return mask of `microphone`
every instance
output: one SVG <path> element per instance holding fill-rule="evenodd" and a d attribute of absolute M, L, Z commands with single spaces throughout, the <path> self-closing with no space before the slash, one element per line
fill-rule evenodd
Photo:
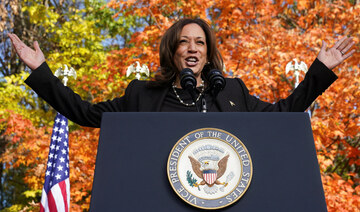
<path fill-rule="evenodd" d="M 195 98 L 196 93 L 195 91 L 197 83 L 195 76 L 193 72 L 190 68 L 184 68 L 180 73 L 180 84 L 183 89 L 188 91 L 190 94 L 197 109 L 198 111 L 198 107 L 196 105 L 196 96 Z"/>
<path fill-rule="evenodd" d="M 184 68 L 180 73 L 180 84 L 183 89 L 188 90 L 192 90 L 196 88 L 197 82 L 193 72 L 190 68 Z"/>
<path fill-rule="evenodd" d="M 212 90 L 214 98 L 216 98 L 217 94 L 225 87 L 226 83 L 225 79 L 221 72 L 220 71 L 216 69 L 213 69 L 206 73 L 206 78 L 207 78 L 210 85 L 209 86 L 210 89 Z"/>

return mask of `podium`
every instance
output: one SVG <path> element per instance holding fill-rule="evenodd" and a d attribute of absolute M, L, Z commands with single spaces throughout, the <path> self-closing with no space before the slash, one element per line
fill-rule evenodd
<path fill-rule="evenodd" d="M 224 130 L 236 136 L 245 145 L 251 156 L 253 168 L 253 173 L 251 183 L 244 195 L 235 203 L 218 211 L 274 211 L 278 212 L 299 211 L 314 211 L 318 212 L 327 211 L 309 117 L 307 113 L 163 113 L 128 113 L 104 113 L 102 121 L 90 207 L 90 211 L 195 211 L 203 210 L 186 203 L 175 193 L 170 184 L 167 174 L 167 163 L 170 151 L 179 139 L 189 132 L 202 128 L 215 128 Z"/>

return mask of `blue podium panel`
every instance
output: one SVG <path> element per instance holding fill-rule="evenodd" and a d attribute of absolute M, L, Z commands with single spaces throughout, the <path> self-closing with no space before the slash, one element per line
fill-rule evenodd
<path fill-rule="evenodd" d="M 319 170 L 309 117 L 307 113 L 104 113 L 102 121 L 91 200 L 90 211 L 197 211 L 202 210 L 187 204 L 174 192 L 169 182 L 167 174 L 167 163 L 169 154 L 176 142 L 189 132 L 202 128 L 216 128 L 224 130 L 239 138 L 246 147 L 251 156 L 253 167 L 253 174 L 251 184 L 242 198 L 230 206 L 218 210 L 223 211 L 261 211 L 292 212 L 327 211 Z"/>

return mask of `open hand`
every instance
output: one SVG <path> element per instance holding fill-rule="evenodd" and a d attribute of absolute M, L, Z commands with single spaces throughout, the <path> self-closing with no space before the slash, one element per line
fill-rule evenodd
<path fill-rule="evenodd" d="M 355 51 L 355 49 L 354 49 L 349 52 L 348 52 L 350 49 L 355 43 L 351 37 L 344 36 L 344 37 L 337 41 L 333 47 L 326 50 L 327 45 L 325 41 L 322 41 L 322 46 L 317 58 L 325 65 L 330 69 L 334 68 L 352 55 Z"/>
<path fill-rule="evenodd" d="M 17 35 L 9 33 L 8 35 L 15 49 L 17 54 L 20 58 L 29 68 L 33 70 L 37 68 L 44 62 L 45 62 L 45 58 L 43 53 L 41 50 L 37 41 L 35 41 L 33 45 L 35 50 L 32 49 L 26 45 L 19 39 Z"/>

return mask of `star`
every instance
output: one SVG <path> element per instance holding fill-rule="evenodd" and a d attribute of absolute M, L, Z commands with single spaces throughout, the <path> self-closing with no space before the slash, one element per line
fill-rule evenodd
<path fill-rule="evenodd" d="M 55 146 L 53 143 L 50 147 L 51 151 L 52 150 L 56 147 Z"/>
<path fill-rule="evenodd" d="M 61 176 L 62 175 L 58 174 L 55 176 L 58 181 L 61 177 Z"/>
<path fill-rule="evenodd" d="M 64 133 L 64 129 L 61 128 L 59 131 L 60 134 Z"/>
<path fill-rule="evenodd" d="M 62 171 L 63 169 L 64 168 L 60 165 L 57 167 L 58 171 Z"/>
<path fill-rule="evenodd" d="M 60 119 L 58 118 L 54 121 L 57 123 L 61 122 L 60 121 Z"/>
<path fill-rule="evenodd" d="M 65 162 L 65 158 L 61 157 L 60 160 L 61 163 L 64 163 Z"/>
<path fill-rule="evenodd" d="M 62 149 L 62 154 L 66 154 L 66 150 L 64 149 Z"/>
<path fill-rule="evenodd" d="M 53 158 L 54 157 L 53 153 L 50 153 L 49 156 L 49 158 Z"/>
<path fill-rule="evenodd" d="M 49 176 L 50 175 L 50 171 L 46 171 L 46 176 Z"/>
<path fill-rule="evenodd" d="M 61 122 L 61 125 L 65 125 L 66 123 L 63 119 Z"/>

